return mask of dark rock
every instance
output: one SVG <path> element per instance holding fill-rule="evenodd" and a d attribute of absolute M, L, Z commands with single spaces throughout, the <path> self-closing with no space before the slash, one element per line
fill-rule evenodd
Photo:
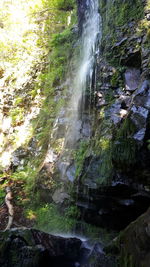
<path fill-rule="evenodd" d="M 124 44 L 127 39 L 127 37 L 124 37 L 124 38 L 119 41 L 120 42 L 115 43 L 115 46 L 114 44 L 113 49 L 123 44 L 123 42 Z"/>
<path fill-rule="evenodd" d="M 106 256 L 104 252 L 103 251 L 102 245 L 98 243 L 96 243 L 93 247 L 90 253 L 87 258 L 87 263 L 86 261 L 83 265 L 83 267 L 115 267 L 117 262 L 116 261 L 115 257 L 110 256 Z"/>
<path fill-rule="evenodd" d="M 140 107 L 136 107 L 134 104 L 131 109 L 132 113 L 130 117 L 132 121 L 139 131 L 140 130 L 143 128 L 146 128 L 146 123 L 148 116 L 148 110 L 146 108 L 142 107 L 138 106 Z"/>
<path fill-rule="evenodd" d="M 125 262 L 124 261 L 126 257 L 126 261 L 131 262 L 132 262 L 132 266 L 141 267 L 149 267 L 150 261 L 150 210 L 149 208 L 147 212 L 146 212 L 135 221 L 133 222 L 122 232 L 117 240 L 118 247 L 120 251 L 121 258 L 121 262 Z M 126 266 L 123 263 L 122 266 Z"/>
<path fill-rule="evenodd" d="M 127 69 L 125 73 L 125 78 L 126 90 L 133 91 L 138 88 L 140 80 L 140 71 L 139 69 L 131 68 L 129 69 Z"/>
<path fill-rule="evenodd" d="M 125 56 L 121 58 L 121 60 L 122 64 L 131 68 L 139 68 L 140 70 L 141 64 L 141 51 L 138 49 L 133 48 L 135 47 L 130 47 L 130 49 L 126 55 L 123 55 Z"/>
<path fill-rule="evenodd" d="M 100 227 L 104 227 L 109 229 L 120 230 L 126 227 L 130 222 L 134 220 L 148 208 L 150 204 L 150 194 L 144 191 L 142 187 L 138 186 L 138 184 L 133 184 L 129 179 L 120 180 L 120 182 L 118 177 L 118 180 L 114 180 L 111 185 L 104 185 L 95 187 L 89 186 L 91 184 L 85 185 L 86 181 L 85 180 L 84 185 L 80 184 L 78 186 L 78 198 L 77 205 L 80 209 L 82 214 L 82 218 L 87 222 Z M 87 187 L 87 192 L 85 191 Z"/>
<path fill-rule="evenodd" d="M 141 142 L 141 140 L 142 142 L 145 136 L 146 130 L 146 128 L 143 128 L 141 129 L 135 134 L 134 134 L 133 138 L 136 140 Z"/>
<path fill-rule="evenodd" d="M 145 80 L 138 89 L 134 92 L 133 97 L 133 103 L 137 106 L 142 106 L 148 109 L 150 109 L 150 82 L 147 80 Z"/>
<path fill-rule="evenodd" d="M 0 265 L 4 267 L 30 267 L 28 266 L 37 267 L 56 267 L 60 266 L 67 267 L 73 267 L 78 260 L 80 255 L 80 248 L 82 243 L 79 239 L 73 238 L 64 238 L 47 234 L 34 229 L 12 229 L 5 232 L 0 232 Z"/>
<path fill-rule="evenodd" d="M 120 114 L 121 110 L 121 102 L 123 101 L 117 100 L 116 101 L 110 108 L 108 112 L 109 112 L 111 121 L 112 121 L 114 125 L 118 124 L 122 119 L 121 112 Z"/>

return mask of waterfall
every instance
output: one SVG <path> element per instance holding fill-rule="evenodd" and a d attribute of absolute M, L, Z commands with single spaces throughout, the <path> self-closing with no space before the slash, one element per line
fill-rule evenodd
<path fill-rule="evenodd" d="M 80 139 L 90 138 L 90 126 L 89 119 L 93 96 L 94 92 L 95 72 L 96 72 L 95 68 L 95 64 L 96 58 L 99 53 L 98 42 L 100 38 L 100 16 L 98 10 L 98 0 L 86 0 L 86 7 L 80 40 L 81 47 L 80 50 L 80 58 L 77 65 L 77 70 L 72 84 L 71 91 L 72 95 L 70 103 L 69 114 L 70 120 L 69 118 L 68 130 L 65 138 L 66 142 L 66 146 L 70 148 L 74 148 Z"/>
<path fill-rule="evenodd" d="M 101 22 L 98 7 L 98 0 L 84 0 L 85 2 L 84 18 L 83 20 L 81 34 L 79 42 L 80 44 L 80 53 L 73 80 L 71 83 L 69 90 L 71 95 L 69 104 L 68 108 L 68 112 L 67 116 L 68 122 L 65 136 L 64 149 L 63 155 L 60 157 L 58 167 L 60 171 L 62 180 L 65 180 L 67 175 L 67 179 L 73 181 L 75 173 L 75 166 L 72 165 L 72 150 L 76 148 L 81 140 L 88 140 L 91 135 L 91 107 L 94 94 L 95 87 L 96 71 L 96 60 L 100 51 L 98 47 L 100 38 L 100 28 Z"/>

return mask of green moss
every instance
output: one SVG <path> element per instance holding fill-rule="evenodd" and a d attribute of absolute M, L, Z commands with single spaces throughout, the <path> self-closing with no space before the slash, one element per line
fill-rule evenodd
<path fill-rule="evenodd" d="M 63 31 L 64 32 L 58 33 L 53 35 L 51 42 L 51 46 L 54 47 L 61 45 L 67 42 L 68 43 L 74 40 L 74 35 L 73 30 L 72 32 L 70 28 L 68 28 Z"/>
<path fill-rule="evenodd" d="M 150 43 L 150 29 L 148 29 L 147 32 L 146 38 L 149 43 Z"/>
<path fill-rule="evenodd" d="M 67 233 L 72 232 L 75 226 L 76 220 L 65 215 L 66 214 L 61 215 L 57 208 L 54 204 L 47 204 L 35 210 L 36 221 L 36 225 L 35 225 L 37 229 L 43 230 L 47 232 L 62 233 Z"/>
<path fill-rule="evenodd" d="M 112 48 L 114 44 L 119 42 L 120 41 L 120 37 L 122 37 L 121 32 L 122 34 L 123 32 L 126 37 L 132 31 L 132 27 L 128 26 L 130 25 L 128 24 L 134 20 L 137 24 L 138 27 L 138 22 L 142 20 L 143 17 L 144 19 L 144 6 L 141 0 L 129 1 L 130 0 L 124 1 L 117 0 L 113 1 L 100 1 L 100 9 L 103 23 L 102 34 L 102 42 L 103 54 L 106 58 L 112 65 L 116 66 L 120 64 L 120 56 L 124 55 L 127 51 L 123 48 L 122 43 L 116 50 Z"/>
<path fill-rule="evenodd" d="M 23 98 L 18 96 L 18 98 L 17 96 L 14 102 L 14 106 L 15 104 L 16 106 L 22 104 L 23 102 Z"/>
<path fill-rule="evenodd" d="M 113 161 L 117 164 L 118 168 L 120 165 L 120 168 L 126 168 L 127 166 L 134 165 L 136 161 L 136 150 L 137 152 L 136 143 L 134 139 L 133 140 L 133 135 L 135 132 L 135 127 L 129 118 L 127 118 L 123 123 L 120 128 L 117 132 L 115 139 L 113 142 L 112 151 L 112 155 Z"/>
<path fill-rule="evenodd" d="M 118 86 L 123 87 L 124 81 L 124 77 L 123 79 L 124 70 L 126 70 L 122 67 L 119 67 L 117 66 L 116 70 L 112 76 L 111 80 L 110 82 L 112 87 L 120 87 Z"/>
<path fill-rule="evenodd" d="M 108 138 L 103 136 L 98 140 L 96 140 L 95 147 L 95 149 L 94 149 L 99 157 L 100 157 L 101 162 L 99 168 L 99 177 L 97 177 L 97 183 L 100 184 L 108 184 L 108 182 L 110 182 L 112 175 L 112 150 L 111 145 L 112 147 L 111 140 Z"/>
<path fill-rule="evenodd" d="M 119 258 L 119 267 L 136 267 L 136 266 L 133 261 L 132 255 L 128 254 L 124 251 L 124 254 L 122 251 L 122 254 Z"/>
<path fill-rule="evenodd" d="M 85 158 L 86 158 L 89 146 L 89 142 L 82 141 L 80 144 L 79 148 L 76 151 L 74 156 L 76 167 L 76 171 L 75 175 L 77 179 L 81 173 L 83 166 Z"/>
<path fill-rule="evenodd" d="M 1 185 L 0 188 L 0 206 L 4 201 L 4 199 L 6 194 L 3 187 Z"/>

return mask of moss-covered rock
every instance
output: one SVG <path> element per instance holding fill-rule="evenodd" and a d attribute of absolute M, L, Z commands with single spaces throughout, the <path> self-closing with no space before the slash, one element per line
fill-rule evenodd
<path fill-rule="evenodd" d="M 117 245 L 120 251 L 120 266 L 123 267 L 128 267 L 132 266 L 141 267 L 149 267 L 150 259 L 150 209 L 148 209 L 148 211 L 141 216 L 135 221 L 130 224 L 123 232 L 121 232 L 119 237 L 117 240 Z"/>
<path fill-rule="evenodd" d="M 55 267 L 60 265 L 66 267 L 74 266 L 76 260 L 78 260 L 80 252 L 81 241 L 77 239 L 73 238 L 64 238 L 47 234 L 34 229 L 21 228 L 19 229 L 12 229 L 5 232 L 0 232 L 0 262 L 1 266 L 7 267 L 11 266 L 18 267 L 44 267 L 55 266 Z"/>

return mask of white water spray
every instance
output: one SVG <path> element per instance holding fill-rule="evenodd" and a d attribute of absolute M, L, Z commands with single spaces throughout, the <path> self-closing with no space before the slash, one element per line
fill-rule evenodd
<path fill-rule="evenodd" d="M 86 8 L 84 16 L 84 21 L 82 27 L 82 32 L 80 40 L 80 54 L 73 81 L 70 87 L 71 97 L 70 102 L 68 108 L 67 120 L 68 122 L 65 137 L 64 146 L 64 150 L 58 162 L 58 167 L 62 180 L 68 180 L 73 181 L 75 176 L 75 169 L 74 162 L 72 156 L 72 152 L 79 144 L 80 140 L 88 140 L 91 136 L 91 107 L 95 88 L 96 80 L 96 72 L 95 65 L 97 57 L 99 53 L 98 47 L 100 38 L 100 30 L 101 22 L 98 7 L 98 0 L 84 0 L 86 4 Z"/>
<path fill-rule="evenodd" d="M 98 0 L 87 0 L 86 4 L 87 8 L 85 12 L 85 17 L 82 30 L 81 41 L 80 59 L 77 68 L 77 72 L 74 79 L 73 84 L 71 89 L 72 95 L 70 103 L 70 112 L 69 116 L 70 118 L 69 122 L 68 129 L 65 139 L 66 146 L 70 148 L 74 148 L 79 140 L 90 137 L 90 126 L 89 119 L 85 115 L 88 111 L 88 116 L 90 116 L 89 111 L 91 106 L 93 90 L 92 86 L 92 82 L 94 71 L 94 65 L 96 57 L 99 53 L 98 46 L 98 40 L 100 37 L 100 16 L 98 10 Z"/>

